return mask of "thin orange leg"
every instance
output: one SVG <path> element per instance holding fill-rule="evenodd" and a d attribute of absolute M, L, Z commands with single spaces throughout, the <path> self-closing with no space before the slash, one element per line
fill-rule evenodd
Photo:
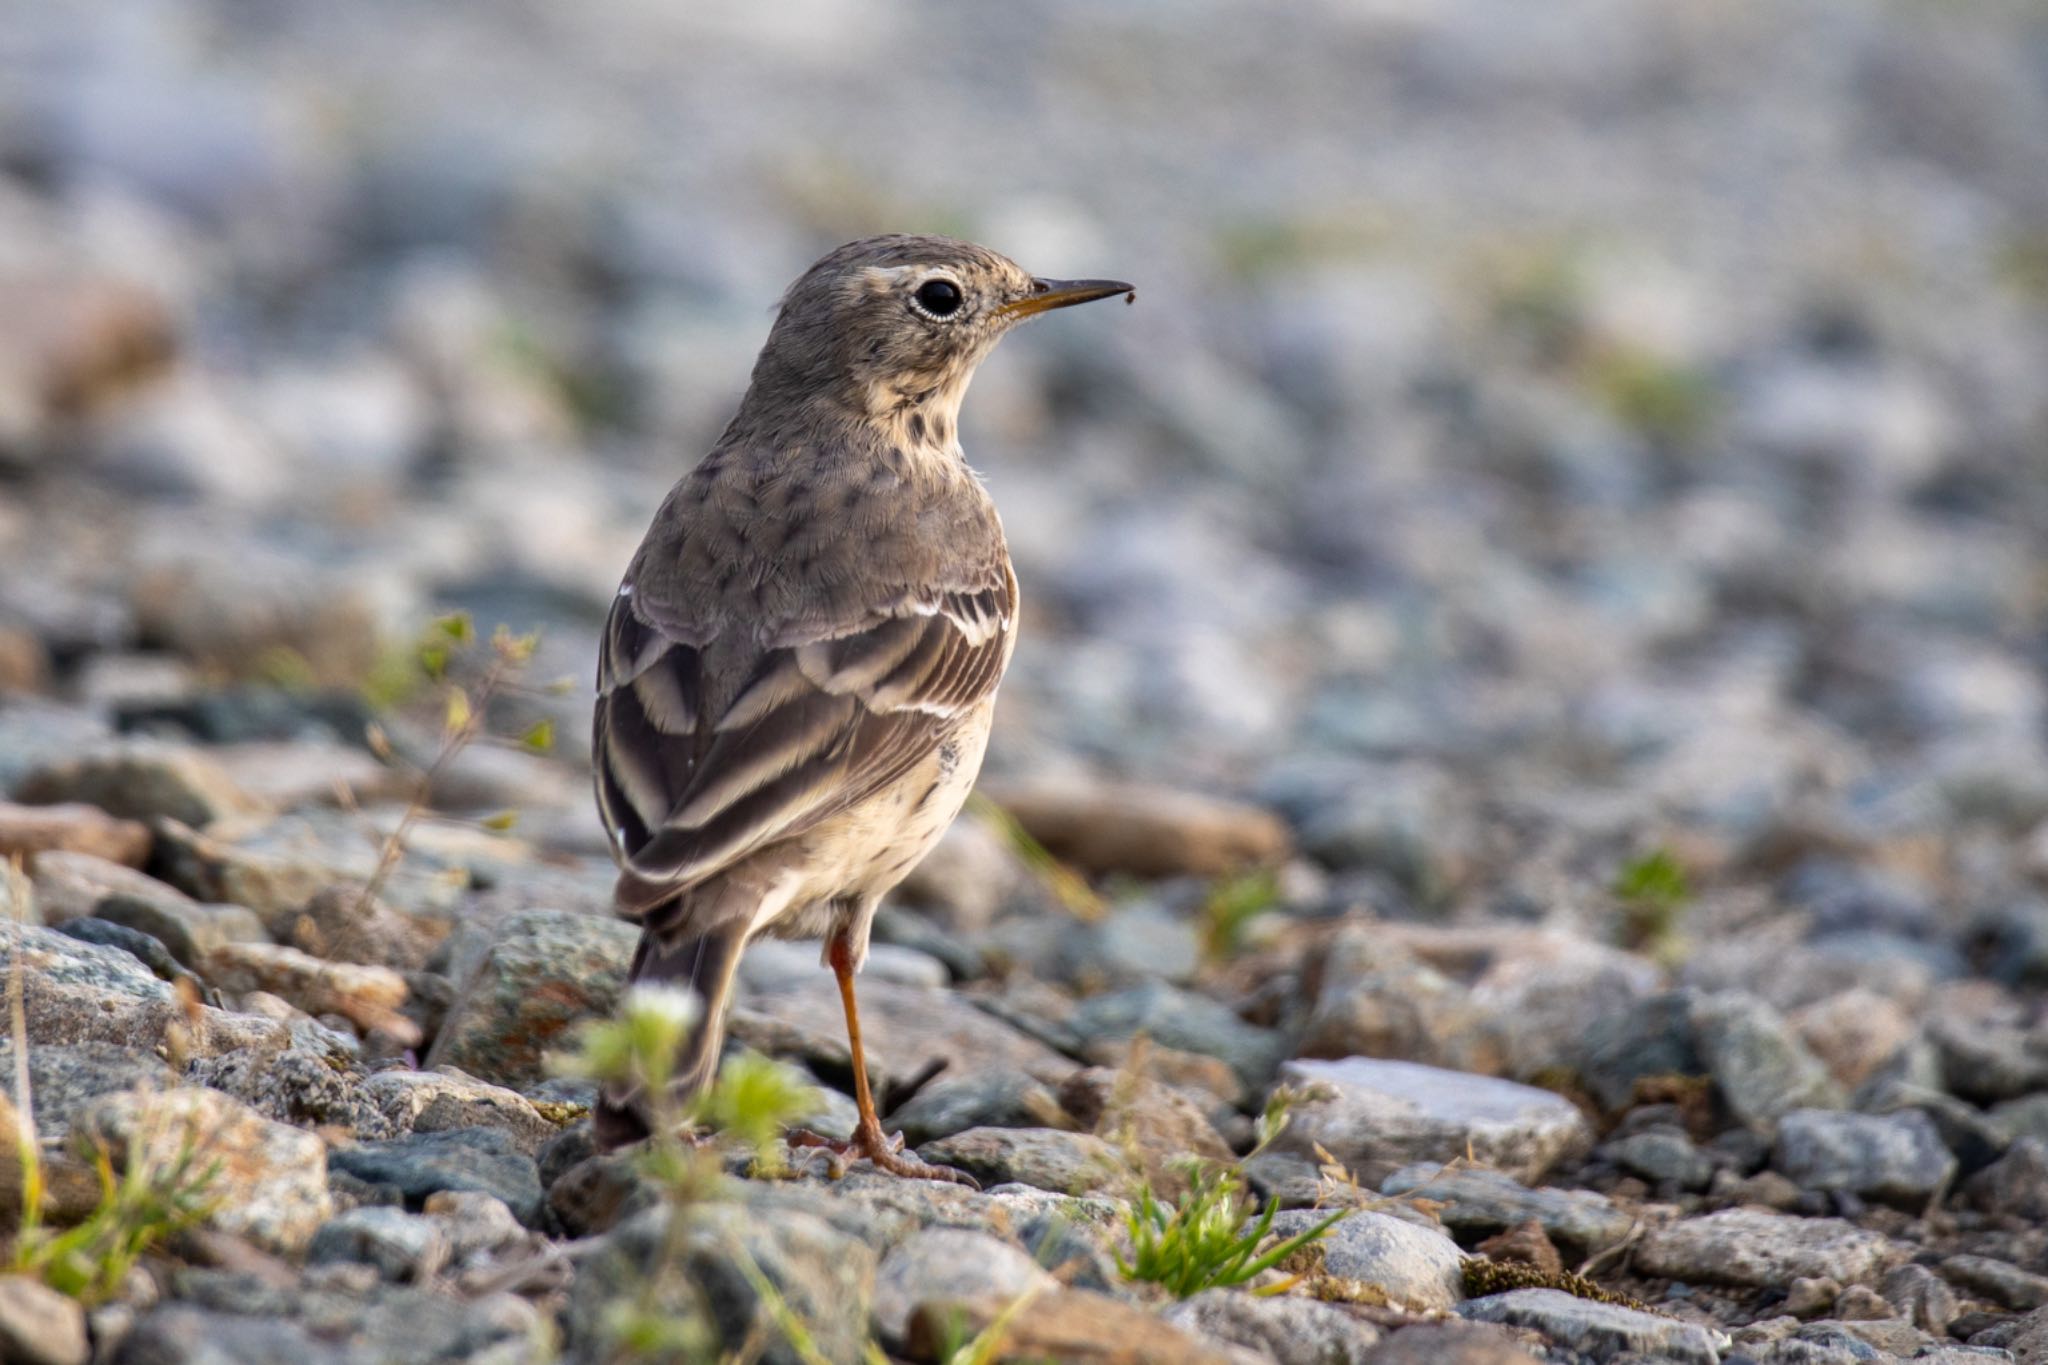
<path fill-rule="evenodd" d="M 846 1140 L 831 1139 L 804 1129 L 792 1130 L 786 1137 L 792 1148 L 820 1148 L 837 1157 L 863 1157 L 878 1168 L 903 1177 L 943 1180 L 980 1188 L 965 1172 L 930 1164 L 902 1152 L 902 1136 L 891 1139 L 884 1134 L 870 1090 L 858 1017 L 851 948 L 844 935 L 835 935 L 828 945 L 828 959 L 836 975 L 845 1015 L 853 1070 L 858 1117 L 853 1135 Z"/>

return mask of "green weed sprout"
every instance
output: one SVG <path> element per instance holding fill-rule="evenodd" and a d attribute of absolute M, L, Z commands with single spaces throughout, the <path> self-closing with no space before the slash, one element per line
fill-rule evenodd
<path fill-rule="evenodd" d="M 1132 1248 L 1128 1260 L 1120 1251 L 1113 1253 L 1120 1273 L 1129 1280 L 1158 1284 L 1182 1300 L 1210 1288 L 1242 1285 L 1285 1261 L 1297 1251 L 1323 1238 L 1349 1211 L 1337 1211 L 1312 1226 L 1261 1251 L 1278 1213 L 1278 1196 L 1271 1197 L 1256 1215 L 1246 1195 L 1241 1163 L 1210 1170 L 1191 1162 L 1189 1190 L 1171 1205 L 1156 1198 L 1148 1184 L 1142 1187 L 1125 1221 Z M 1248 1157 L 1261 1151 L 1284 1130 L 1290 1095 L 1276 1090 L 1257 1123 L 1258 1140 Z"/>

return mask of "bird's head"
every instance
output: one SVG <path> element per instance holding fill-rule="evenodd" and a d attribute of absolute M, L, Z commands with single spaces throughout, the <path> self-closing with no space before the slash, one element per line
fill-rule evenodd
<path fill-rule="evenodd" d="M 1035 277 L 995 251 L 964 241 L 935 236 L 891 235 L 851 242 L 822 257 L 789 288 L 754 373 L 754 398 L 788 405 L 821 398 L 883 422 L 921 417 L 916 427 L 949 434 L 956 429 L 957 408 L 973 372 L 1004 333 L 1026 318 L 1048 310 L 1131 292 L 1133 286 L 1113 280 L 1054 280 Z"/>

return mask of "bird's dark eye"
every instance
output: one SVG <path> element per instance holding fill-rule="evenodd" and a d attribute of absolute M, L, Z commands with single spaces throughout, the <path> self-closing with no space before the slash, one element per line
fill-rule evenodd
<path fill-rule="evenodd" d="M 933 316 L 942 318 L 950 316 L 959 310 L 964 300 L 960 288 L 948 279 L 932 279 L 920 286 L 916 292 L 915 299 L 919 307 Z"/>

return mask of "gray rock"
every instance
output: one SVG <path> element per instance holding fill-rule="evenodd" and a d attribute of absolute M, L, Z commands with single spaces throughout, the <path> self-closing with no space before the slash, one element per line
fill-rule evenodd
<path fill-rule="evenodd" d="M 228 904 L 207 904 L 179 896 L 142 898 L 116 893 L 101 900 L 93 910 L 93 917 L 135 929 L 159 941 L 182 966 L 201 971 L 207 955 L 231 943 L 267 943 L 268 936 L 261 919 L 245 907 Z"/>
<path fill-rule="evenodd" d="M 117 1168 L 127 1159 L 149 1161 L 167 1169 L 190 1152 L 215 1171 L 205 1190 L 212 1203 L 209 1225 L 284 1256 L 298 1253 L 332 1212 L 325 1144 L 315 1135 L 271 1120 L 224 1094 L 196 1086 L 160 1092 L 125 1092 L 101 1097 L 79 1116 L 77 1129 L 106 1144 Z"/>
<path fill-rule="evenodd" d="M 118 1365 L 251 1365 L 257 1361 L 289 1362 L 293 1365 L 351 1365 L 357 1357 L 344 1346 L 332 1345 L 292 1321 L 207 1311 L 185 1304 L 165 1304 L 144 1315 L 120 1346 L 115 1359 Z"/>
<path fill-rule="evenodd" d="M 1960 1254 L 1946 1257 L 1938 1267 L 1940 1275 L 1951 1283 L 2013 1310 L 2028 1311 L 2048 1306 L 2048 1277 L 2026 1271 L 2006 1261 L 1980 1255 Z"/>
<path fill-rule="evenodd" d="M 1527 1187 L 1501 1172 L 1477 1167 L 1448 1167 L 1434 1163 L 1417 1163 L 1391 1172 L 1379 1187 L 1382 1193 L 1393 1197 L 1414 1196 L 1442 1205 L 1436 1216 L 1468 1243 L 1534 1219 L 1542 1227 L 1547 1237 L 1579 1260 L 1618 1244 L 1635 1228 L 1635 1218 L 1603 1195 L 1593 1191 Z"/>
<path fill-rule="evenodd" d="M 1907 1264 L 1892 1270 L 1880 1281 L 1879 1291 L 1897 1315 L 1920 1329 L 1938 1337 L 1944 1335 L 1960 1312 L 1960 1305 L 1954 1292 L 1944 1280 L 1923 1265 Z"/>
<path fill-rule="evenodd" d="M 1697 1076 L 1707 1070 L 1694 1043 L 1692 1012 L 1697 996 L 1680 989 L 1666 995 L 1654 995 L 1594 1022 L 1577 1045 L 1577 1068 L 1580 1080 L 1604 1109 L 1625 1109 L 1633 1102 L 1637 1083 L 1653 1076 Z"/>
<path fill-rule="evenodd" d="M 1080 1195 L 1098 1192 L 1119 1193 L 1128 1187 L 1133 1174 L 1113 1146 L 1093 1135 L 1042 1128 L 983 1128 L 971 1129 L 918 1147 L 921 1159 L 965 1171 L 986 1186 L 1013 1181 L 1061 1194 Z"/>
<path fill-rule="evenodd" d="M 1936 1012 L 1927 1020 L 1926 1031 L 1938 1054 L 1944 1088 L 1961 1098 L 1979 1104 L 1992 1104 L 2048 1089 L 2048 1050 L 2042 1049 L 2032 1033 L 2000 1023 Z"/>
<path fill-rule="evenodd" d="M 1681 1130 L 1657 1129 L 1630 1134 L 1603 1144 L 1595 1153 L 1627 1172 L 1655 1185 L 1668 1183 L 1682 1190 L 1697 1191 L 1706 1188 L 1714 1175 L 1715 1165 Z"/>
<path fill-rule="evenodd" d="M 942 1074 L 888 1116 L 885 1127 L 902 1133 L 912 1147 L 974 1127 L 1017 1127 L 1046 1126 L 1058 1118 L 1061 1106 L 1051 1090 L 1022 1070 L 1004 1065 L 992 1065 L 955 1075 Z"/>
<path fill-rule="evenodd" d="M 1783 1285 L 1798 1277 L 1829 1278 L 1843 1284 L 1868 1283 L 1905 1258 L 1904 1251 L 1881 1234 L 1867 1231 L 1840 1219 L 1806 1219 L 1750 1208 L 1737 1208 L 1682 1220 L 1650 1230 L 1635 1249 L 1633 1263 L 1642 1273 L 1693 1283 L 1764 1287 Z"/>
<path fill-rule="evenodd" d="M 457 1264 L 479 1257 L 485 1257 L 510 1247 L 527 1244 L 529 1235 L 503 1200 L 480 1191 L 466 1190 L 442 1190 L 428 1195 L 423 1204 L 425 1216 L 438 1226 L 448 1242 L 451 1257 Z"/>
<path fill-rule="evenodd" d="M 2006 1148 L 2017 1131 L 2024 1131 L 2026 1125 L 2001 1107 L 1988 1115 L 1962 1100 L 1903 1080 L 1881 1078 L 1865 1086 L 1857 1095 L 1857 1108 L 1866 1113 L 1888 1114 L 1911 1110 L 1923 1113 L 1932 1121 L 1945 1146 L 1957 1157 L 1960 1173 L 1967 1176 L 1992 1163 Z"/>
<path fill-rule="evenodd" d="M 26 1365 L 84 1365 L 90 1356 L 84 1311 L 77 1301 L 26 1275 L 0 1275 L 0 1358 Z"/>
<path fill-rule="evenodd" d="M 244 1048 L 192 1064 L 188 1078 L 237 1097 L 273 1120 L 305 1127 L 341 1127 L 361 1138 L 376 1139 L 392 1136 L 395 1130 L 362 1093 L 362 1077 L 351 1069 L 336 1066 L 330 1053 L 295 1047 L 281 1052 Z"/>
<path fill-rule="evenodd" d="M 902 1345 L 913 1311 L 921 1302 L 989 1298 L 1005 1302 L 1052 1288 L 1056 1282 L 1033 1258 L 1014 1246 L 983 1233 L 958 1228 L 934 1228 L 914 1234 L 891 1250 L 881 1261 L 875 1283 L 872 1316 L 875 1330 L 885 1343 Z"/>
<path fill-rule="evenodd" d="M 1353 926 L 1340 932 L 1320 961 L 1322 978 L 1298 1048 L 1300 1056 L 1323 1058 L 1365 1057 L 1399 1059 L 1464 1071 L 1496 1071 L 1505 1049 L 1492 1030 L 1490 1017 L 1475 1004 L 1463 986 L 1423 963 L 1411 952 L 1368 926 Z"/>
<path fill-rule="evenodd" d="M 608 1016 L 614 1010 L 640 931 L 617 919 L 541 910 L 515 914 L 497 923 L 491 944 L 460 988 L 425 1063 L 427 1069 L 450 1065 L 488 1082 L 518 1087 L 542 1080 L 546 1052 L 568 1046 L 568 1030 L 583 1019 Z"/>
<path fill-rule="evenodd" d="M 1780 1117 L 1798 1108 L 1841 1109 L 1847 1101 L 1841 1090 L 1780 1013 L 1759 998 L 1738 992 L 1721 992 L 1698 999 L 1689 1013 L 1699 1057 L 1732 1111 L 1744 1124 L 1769 1132 Z"/>
<path fill-rule="evenodd" d="M 215 761 L 198 749 L 145 740 L 131 740 L 104 747 L 84 756 L 50 764 L 28 773 L 14 788 L 15 799 L 35 806 L 80 801 L 115 815 L 140 820 L 164 817 L 198 829 L 225 817 L 259 813 L 263 806 L 241 790 Z"/>
<path fill-rule="evenodd" d="M 162 905 L 168 914 L 193 901 L 180 890 L 132 868 L 84 852 L 54 851 L 38 855 L 32 874 L 36 903 L 44 923 L 55 925 L 71 919 L 95 915 L 101 902 L 115 896 Z"/>
<path fill-rule="evenodd" d="M 1969 1178 L 1962 1190 L 1965 1201 L 1978 1209 L 2037 1222 L 2048 1218 L 2048 1142 L 2037 1136 L 2023 1136 L 2013 1142 L 2003 1156 Z"/>
<path fill-rule="evenodd" d="M 423 1282 L 431 1279 L 447 1262 L 452 1251 L 447 1236 L 437 1221 L 388 1206 L 365 1206 L 345 1211 L 320 1227 L 305 1251 L 308 1264 L 352 1263 L 373 1266 L 384 1279 L 394 1282 Z"/>
<path fill-rule="evenodd" d="M 1455 1320 L 1406 1326 L 1390 1335 L 1366 1357 L 1368 1365 L 1538 1365 L 1538 1358 L 1520 1347 L 1505 1328 Z"/>
<path fill-rule="evenodd" d="M 827 1360 L 857 1359 L 868 1331 L 878 1260 L 871 1247 L 812 1214 L 790 1209 L 764 1218 L 740 1204 L 714 1204 L 701 1207 L 690 1220 L 675 1267 L 681 1281 L 700 1290 L 723 1350 L 735 1350 L 751 1338 L 766 1309 L 736 1258 L 747 1255 L 796 1318 L 811 1328 L 817 1353 Z M 667 1239 L 669 1210 L 655 1207 L 608 1233 L 603 1245 L 580 1266 L 566 1310 L 570 1339 L 579 1343 L 602 1342 L 603 1324 L 614 1303 L 642 1282 Z M 787 1340 L 771 1334 L 759 1358 L 774 1365 L 800 1365 L 801 1358 Z"/>
<path fill-rule="evenodd" d="M 504 1132 L 518 1150 L 533 1155 L 560 1130 L 519 1093 L 475 1079 L 449 1067 L 436 1071 L 383 1070 L 366 1077 L 361 1088 L 363 1100 L 379 1109 L 394 1133 L 428 1133 L 460 1129 L 489 1128 Z"/>
<path fill-rule="evenodd" d="M 1213 1288 L 1169 1307 L 1162 1315 L 1165 1321 L 1190 1333 L 1238 1346 L 1280 1365 L 1363 1365 L 1382 1333 L 1372 1324 L 1355 1318 L 1334 1305 L 1297 1297 L 1258 1297 L 1241 1290 Z"/>
<path fill-rule="evenodd" d="M 1217 1057 L 1228 1063 L 1248 1087 L 1262 1088 L 1285 1054 L 1284 1042 L 1274 1031 L 1246 1023 L 1227 1007 L 1210 998 L 1163 982 L 1151 982 L 1084 1000 L 1075 1010 L 1069 1023 L 1084 1045 L 1104 1039 L 1127 1039 L 1141 1033 L 1166 1047 Z"/>
<path fill-rule="evenodd" d="M 527 1226 L 537 1226 L 543 1204 L 537 1164 L 500 1130 L 485 1128 L 414 1134 L 401 1138 L 336 1149 L 328 1156 L 331 1167 L 370 1184 L 394 1186 L 411 1206 L 419 1206 L 430 1194 L 444 1190 L 476 1190 L 500 1198 Z"/>
<path fill-rule="evenodd" d="M 1188 1188 L 1188 1162 L 1228 1163 L 1235 1157 L 1231 1148 L 1211 1123 L 1200 1106 L 1183 1094 L 1150 1078 L 1098 1066 L 1074 1073 L 1061 1086 L 1058 1099 L 1068 1116 L 1127 1155 L 1136 1157 L 1155 1193 L 1172 1199 Z"/>
<path fill-rule="evenodd" d="M 130 1090 L 164 1090 L 176 1082 L 176 1072 L 154 1055 L 104 1043 L 33 1045 L 28 1051 L 30 1089 L 37 1131 L 46 1143 L 63 1144 L 77 1118 L 100 1096 Z M 0 1090 L 12 1096 L 15 1057 L 12 1043 L 0 1042 Z"/>
<path fill-rule="evenodd" d="M 1282 1150 L 1308 1152 L 1317 1143 L 1368 1181 L 1377 1182 L 1399 1166 L 1422 1160 L 1446 1161 L 1465 1154 L 1523 1180 L 1535 1180 L 1560 1160 L 1586 1152 L 1592 1145 L 1592 1130 L 1576 1106 L 1554 1093 L 1508 1081 L 1396 1061 L 1352 1058 L 1335 1062 L 1296 1060 L 1282 1068 L 1282 1083 L 1302 1092 L 1278 1145 Z"/>
<path fill-rule="evenodd" d="M 1607 1361 L 1636 1354 L 1663 1361 L 1718 1365 L 1721 1350 L 1729 1344 L 1726 1336 L 1699 1325 L 1615 1305 L 1584 1299 L 1553 1289 L 1522 1289 L 1465 1302 L 1458 1311 L 1469 1320 L 1532 1328 L 1559 1346 L 1594 1361 Z"/>
<path fill-rule="evenodd" d="M 1802 1108 L 1781 1117 L 1773 1157 L 1775 1167 L 1806 1190 L 1843 1191 L 1903 1207 L 1921 1208 L 1947 1188 L 1956 1171 L 1956 1162 L 1927 1116 L 1914 1110 L 1882 1116 Z"/>
<path fill-rule="evenodd" d="M 1320 1252 L 1320 1274 L 1344 1283 L 1344 1298 L 1360 1301 L 1382 1300 L 1390 1305 L 1424 1313 L 1451 1309 L 1464 1298 L 1462 1266 L 1464 1252 L 1444 1233 L 1379 1212 L 1353 1211 L 1334 1225 L 1316 1245 Z M 1272 1231 L 1282 1237 L 1302 1233 L 1329 1215 L 1318 1210 L 1288 1210 L 1276 1216 Z"/>

